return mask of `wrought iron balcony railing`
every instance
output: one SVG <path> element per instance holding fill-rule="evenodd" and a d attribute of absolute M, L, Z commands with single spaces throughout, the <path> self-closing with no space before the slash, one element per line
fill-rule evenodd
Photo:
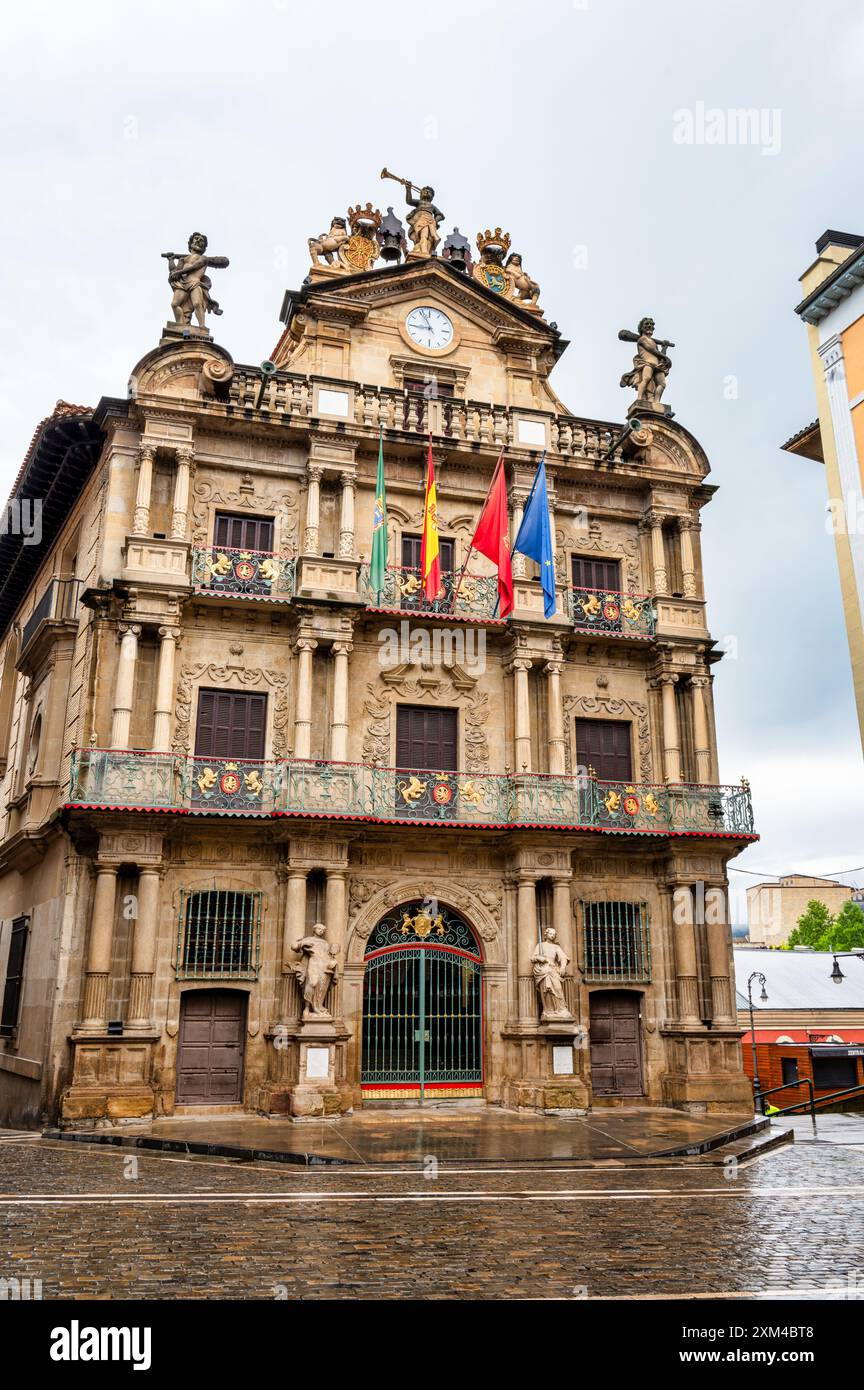
<path fill-rule="evenodd" d="M 570 587 L 569 592 L 569 610 L 572 623 L 578 630 L 612 635 L 651 638 L 655 635 L 655 615 L 651 599 L 644 595 L 619 593 L 605 590 Z"/>
<path fill-rule="evenodd" d="M 81 580 L 74 578 L 55 578 L 50 580 L 30 616 L 22 626 L 20 651 L 22 655 L 42 623 L 51 620 L 75 620 L 78 616 L 78 605 L 82 584 Z"/>
<path fill-rule="evenodd" d="M 568 775 L 472 773 L 445 770 L 388 768 L 356 763 L 309 760 L 265 761 L 202 758 L 123 750 L 79 749 L 73 754 L 69 806 L 173 811 L 190 814 L 322 816 L 420 824 L 456 824 L 495 827 L 542 826 L 624 833 L 754 835 L 750 787 L 698 784 L 629 784 Z"/>
<path fill-rule="evenodd" d="M 389 566 L 385 575 L 383 589 L 379 592 L 371 588 L 368 566 L 363 566 L 360 573 L 361 592 L 365 597 L 367 606 L 410 613 L 425 613 L 460 619 L 491 620 L 497 616 L 498 594 L 496 576 L 481 576 L 471 573 L 461 574 L 457 571 L 442 571 L 440 593 L 435 599 L 428 600 L 424 592 L 421 570 L 417 567 Z"/>
<path fill-rule="evenodd" d="M 192 583 L 196 592 L 207 594 L 246 598 L 288 600 L 294 595 L 296 566 L 294 559 L 285 559 L 274 553 L 224 546 L 215 546 L 204 549 L 194 549 L 192 553 Z"/>

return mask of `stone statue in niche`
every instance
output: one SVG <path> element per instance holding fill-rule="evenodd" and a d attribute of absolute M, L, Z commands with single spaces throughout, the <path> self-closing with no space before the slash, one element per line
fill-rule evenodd
<path fill-rule="evenodd" d="M 621 377 L 620 386 L 633 388 L 636 392 L 636 399 L 629 409 L 647 409 L 666 414 L 669 408 L 660 404 L 672 363 L 665 350 L 676 345 L 670 341 L 654 338 L 655 322 L 651 317 L 640 319 L 636 332 L 625 328 L 619 331 L 618 338 L 622 341 L 634 342 L 637 347 L 632 370 Z"/>
<path fill-rule="evenodd" d="M 324 1006 L 327 995 L 338 969 L 336 948 L 325 940 L 325 927 L 321 922 L 313 926 L 312 934 L 295 941 L 292 949 L 303 957 L 303 961 L 293 967 L 304 1000 L 303 1021 L 315 1019 L 327 1019 L 331 1017 Z"/>
<path fill-rule="evenodd" d="M 544 933 L 544 938 L 535 949 L 531 957 L 533 975 L 540 999 L 542 1021 L 554 1021 L 569 1020 L 573 1017 L 566 1005 L 563 984 L 569 963 L 568 957 L 557 941 L 557 931 L 549 926 Z"/>
<path fill-rule="evenodd" d="M 208 238 L 200 233 L 193 233 L 188 242 L 188 254 L 174 253 L 161 253 L 169 263 L 169 283 L 173 291 L 172 306 L 175 321 L 178 325 L 189 326 L 194 313 L 199 328 L 205 330 L 205 315 L 209 312 L 218 316 L 223 312 L 217 303 L 210 295 L 211 281 L 206 272 L 210 268 L 226 268 L 229 264 L 228 258 L 223 256 L 208 257 L 205 253 L 208 245 Z"/>

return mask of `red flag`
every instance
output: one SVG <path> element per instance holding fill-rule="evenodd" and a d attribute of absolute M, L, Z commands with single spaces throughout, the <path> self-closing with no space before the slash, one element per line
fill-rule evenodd
<path fill-rule="evenodd" d="M 504 467 L 503 450 L 497 464 L 472 543 L 472 547 L 492 561 L 498 569 L 499 614 L 504 618 L 513 610 L 514 597 L 510 550 L 508 505 Z"/>
<path fill-rule="evenodd" d="M 437 515 L 437 498 L 432 449 L 432 439 L 430 433 L 427 465 L 421 545 L 421 574 L 426 600 L 433 601 L 439 596 L 441 588 L 441 577 Z"/>

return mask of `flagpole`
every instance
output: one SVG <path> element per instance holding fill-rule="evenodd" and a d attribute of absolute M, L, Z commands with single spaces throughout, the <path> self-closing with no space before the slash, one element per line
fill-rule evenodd
<path fill-rule="evenodd" d="M 545 458 L 545 448 L 544 448 L 537 466 L 531 488 L 523 508 L 523 522 L 520 527 L 512 547 L 514 553 L 517 549 L 517 545 L 525 515 L 528 511 L 536 486 L 540 468 Z"/>
<path fill-rule="evenodd" d="M 451 598 L 450 612 L 452 614 L 455 610 L 456 599 L 472 553 L 474 548 L 472 539 L 465 560 L 459 575 L 458 581 L 453 590 Z M 480 515 L 485 508 L 495 483 L 498 473 L 499 467 L 503 467 L 504 450 L 502 449 L 494 471 L 492 479 L 484 501 L 484 505 Z"/>

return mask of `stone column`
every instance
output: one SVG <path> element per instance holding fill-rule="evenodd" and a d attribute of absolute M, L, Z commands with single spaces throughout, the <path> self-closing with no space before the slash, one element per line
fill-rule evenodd
<path fill-rule="evenodd" d="M 350 471 L 344 471 L 340 474 L 341 490 L 341 500 L 339 554 L 341 558 L 354 558 L 355 532 L 354 507 L 355 497 L 355 474 Z"/>
<path fill-rule="evenodd" d="M 111 749 L 126 749 L 129 742 L 137 653 L 138 638 L 142 628 L 137 624 L 121 624 L 120 631 L 122 635 L 115 684 L 111 737 Z"/>
<path fill-rule="evenodd" d="M 573 915 L 571 893 L 571 881 L 569 876 L 554 878 L 552 882 L 552 924 L 556 931 L 559 943 L 570 960 L 569 975 L 575 976 L 574 960 L 575 956 L 573 933 Z"/>
<path fill-rule="evenodd" d="M 319 552 L 320 506 L 320 484 L 323 472 L 320 466 L 309 464 L 307 468 L 307 498 L 304 549 L 304 553 L 316 556 Z"/>
<path fill-rule="evenodd" d="M 528 673 L 531 668 L 531 661 L 527 659 L 515 659 L 510 668 L 514 678 L 514 743 L 515 771 L 517 775 L 531 771 L 531 751 Z"/>
<path fill-rule="evenodd" d="M 732 1025 L 736 1020 L 736 1015 L 733 1009 L 730 973 L 729 928 L 724 912 L 724 920 L 719 922 L 712 920 L 707 922 L 705 928 L 707 939 L 714 1021 Z M 710 906 L 705 914 L 714 917 Z M 725 901 L 728 902 L 728 894 L 724 886 Z"/>
<path fill-rule="evenodd" d="M 692 890 L 679 884 L 676 891 L 680 893 L 687 892 L 690 896 L 689 911 L 685 911 L 673 892 L 671 901 L 673 906 L 673 937 L 676 975 L 678 984 L 678 1008 L 679 1022 L 687 1027 L 701 1023 L 698 992 L 698 969 L 694 930 Z"/>
<path fill-rule="evenodd" d="M 331 731 L 330 746 L 330 759 L 335 762 L 343 762 L 347 760 L 348 731 L 347 703 L 348 691 L 348 662 L 352 644 L 345 642 L 335 642 L 332 648 L 334 664 Z"/>
<path fill-rule="evenodd" d="M 148 444 L 142 444 L 139 451 L 139 467 L 135 505 L 132 529 L 133 534 L 141 536 L 149 534 L 150 524 L 150 510 L 153 464 L 155 456 L 155 447 Z"/>
<path fill-rule="evenodd" d="M 188 504 L 193 452 L 190 448 L 177 449 L 171 533 L 172 539 L 185 540 L 187 535 Z"/>
<path fill-rule="evenodd" d="M 520 492 L 513 495 L 513 513 L 511 547 L 517 536 L 522 523 L 524 513 L 525 495 Z M 526 571 L 526 557 L 520 552 L 513 551 L 512 556 L 512 573 L 514 578 L 524 578 Z"/>
<path fill-rule="evenodd" d="M 710 678 L 706 676 L 695 676 L 691 678 L 693 722 L 696 769 L 696 775 L 698 783 L 709 783 L 711 779 L 711 751 L 705 692 Z"/>
<path fill-rule="evenodd" d="M 664 596 L 668 596 L 668 581 L 666 568 L 663 535 L 663 515 L 653 510 L 648 512 L 645 519 L 650 529 L 650 536 L 654 594 Z"/>
<path fill-rule="evenodd" d="M 152 750 L 159 752 L 170 752 L 171 722 L 175 701 L 174 678 L 175 654 L 180 635 L 175 629 L 161 626 L 158 630 L 160 640 Z"/>
<path fill-rule="evenodd" d="M 536 900 L 536 883 L 534 877 L 521 870 L 518 877 L 517 899 L 518 976 L 520 980 L 520 1013 L 525 1020 L 536 1023 L 539 1017 L 539 1009 L 533 984 L 531 957 L 538 943 Z M 525 1012 L 528 998 L 534 999 L 531 1012 Z M 530 980 L 530 985 L 524 986 L 521 981 Z"/>
<path fill-rule="evenodd" d="M 93 1033 L 105 1032 L 106 1027 L 107 985 L 112 963 L 116 892 L 118 865 L 96 863 L 96 880 L 92 905 L 84 990 L 81 1030 Z"/>
<path fill-rule="evenodd" d="M 297 672 L 297 685 L 295 707 L 294 757 L 298 759 L 309 759 L 311 752 L 312 689 L 313 671 L 313 654 L 317 646 L 317 641 L 307 638 L 301 638 L 296 644 L 295 649 L 298 653 Z"/>
<path fill-rule="evenodd" d="M 137 911 L 133 935 L 130 990 L 125 1031 L 150 1032 L 154 1026 L 151 1016 L 153 980 L 156 964 L 159 917 L 160 884 L 162 872 L 159 868 L 143 867 L 139 873 Z"/>
<path fill-rule="evenodd" d="M 547 714 L 549 754 L 548 769 L 550 773 L 564 774 L 566 766 L 565 750 L 566 746 L 560 678 L 561 674 L 561 662 L 554 661 L 546 664 L 545 669 L 547 677 Z"/>
<path fill-rule="evenodd" d="M 325 897 L 325 923 L 328 941 L 340 951 L 340 960 L 344 959 L 344 952 L 347 929 L 347 873 L 342 869 L 328 870 L 326 878 Z"/>
<path fill-rule="evenodd" d="M 675 783 L 681 782 L 681 753 L 675 690 L 678 677 L 673 673 L 665 673 L 659 677 L 662 698 L 664 774 L 666 782 Z"/>
<path fill-rule="evenodd" d="M 307 868 L 290 867 L 288 871 L 282 944 L 282 985 L 281 1018 L 286 1023 L 293 1015 L 293 1004 L 295 999 L 293 966 L 299 963 L 299 957 L 292 951 L 292 943 L 304 935 L 306 930 Z"/>
<path fill-rule="evenodd" d="M 681 553 L 683 592 L 685 597 L 692 598 L 697 597 L 695 563 L 691 532 L 693 525 L 693 519 L 689 516 L 679 516 L 677 520 Z"/>

